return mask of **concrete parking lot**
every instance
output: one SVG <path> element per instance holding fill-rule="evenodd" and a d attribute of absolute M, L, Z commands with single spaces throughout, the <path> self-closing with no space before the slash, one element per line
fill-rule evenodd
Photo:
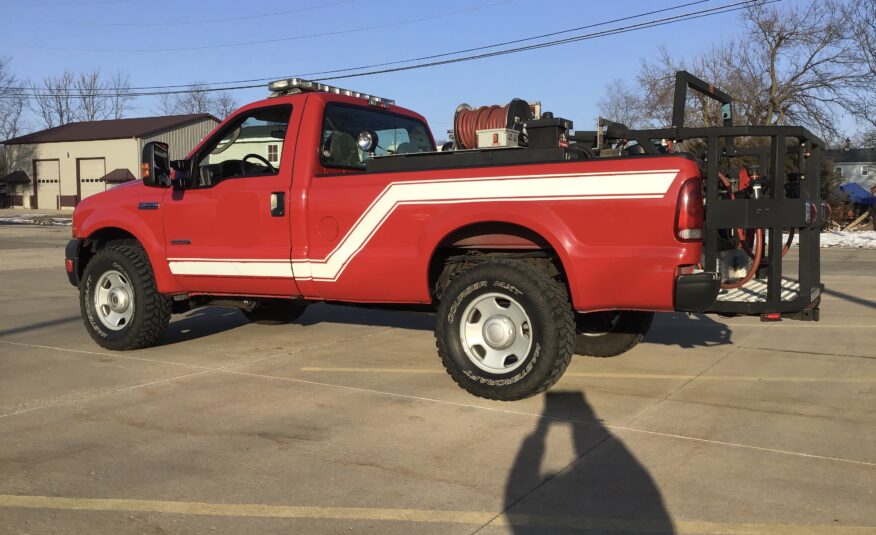
<path fill-rule="evenodd" d="M 756 319 L 660 314 L 646 342 L 627 354 L 610 360 L 576 357 L 564 378 L 546 395 L 515 403 L 490 402 L 467 395 L 446 376 L 434 349 L 431 315 L 315 305 L 295 324 L 277 327 L 250 324 L 233 309 L 207 308 L 176 317 L 158 348 L 122 353 L 104 351 L 90 340 L 79 318 L 78 297 L 63 273 L 62 258 L 70 227 L 0 226 L 0 533 L 549 533 L 561 530 L 644 533 L 876 533 L 876 250 L 823 250 L 823 279 L 828 288 L 820 323 L 761 323 Z"/>

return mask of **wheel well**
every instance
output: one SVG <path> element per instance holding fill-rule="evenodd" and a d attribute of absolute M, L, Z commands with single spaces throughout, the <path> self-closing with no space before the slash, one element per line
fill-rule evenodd
<path fill-rule="evenodd" d="M 557 278 L 565 285 L 566 281 L 565 271 L 559 256 L 549 242 L 537 233 L 523 226 L 500 222 L 485 222 L 465 226 L 450 233 L 441 241 L 433 252 L 429 267 L 429 288 L 434 298 L 439 299 L 441 294 L 457 274 L 477 263 L 499 258 L 513 258 L 525 261 Z"/>
<path fill-rule="evenodd" d="M 123 243 L 140 244 L 135 236 L 126 230 L 114 227 L 106 227 L 93 232 L 84 242 L 79 255 L 79 271 L 78 275 L 81 277 L 85 268 L 95 254 L 110 243 Z"/>

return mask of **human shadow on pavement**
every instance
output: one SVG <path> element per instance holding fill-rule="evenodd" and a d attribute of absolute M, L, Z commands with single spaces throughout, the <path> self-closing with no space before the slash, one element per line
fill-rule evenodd
<path fill-rule="evenodd" d="M 659 490 L 648 472 L 629 450 L 597 418 L 582 392 L 551 392 L 546 393 L 543 414 L 521 445 L 507 481 L 505 496 L 505 518 L 513 534 L 530 534 L 571 532 L 608 533 L 648 533 L 667 534 L 674 533 L 674 526 Z M 545 474 L 541 469 L 548 446 L 547 438 L 552 429 L 570 427 L 576 460 L 556 474 Z"/>

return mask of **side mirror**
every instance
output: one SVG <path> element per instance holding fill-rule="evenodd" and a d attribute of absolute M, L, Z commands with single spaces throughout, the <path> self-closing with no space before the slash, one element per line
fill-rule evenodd
<path fill-rule="evenodd" d="M 171 180 L 170 176 L 171 170 L 169 155 L 169 148 L 168 144 L 160 142 L 148 142 L 143 148 L 141 164 L 141 176 L 145 186 L 166 188 L 171 186 Z"/>

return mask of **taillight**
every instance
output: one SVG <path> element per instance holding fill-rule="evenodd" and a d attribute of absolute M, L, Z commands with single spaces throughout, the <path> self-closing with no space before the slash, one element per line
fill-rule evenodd
<path fill-rule="evenodd" d="M 677 239 L 687 242 L 694 241 L 701 241 L 703 237 L 704 211 L 701 183 L 700 179 L 691 179 L 682 184 L 679 194 L 677 208 L 675 230 Z"/>

